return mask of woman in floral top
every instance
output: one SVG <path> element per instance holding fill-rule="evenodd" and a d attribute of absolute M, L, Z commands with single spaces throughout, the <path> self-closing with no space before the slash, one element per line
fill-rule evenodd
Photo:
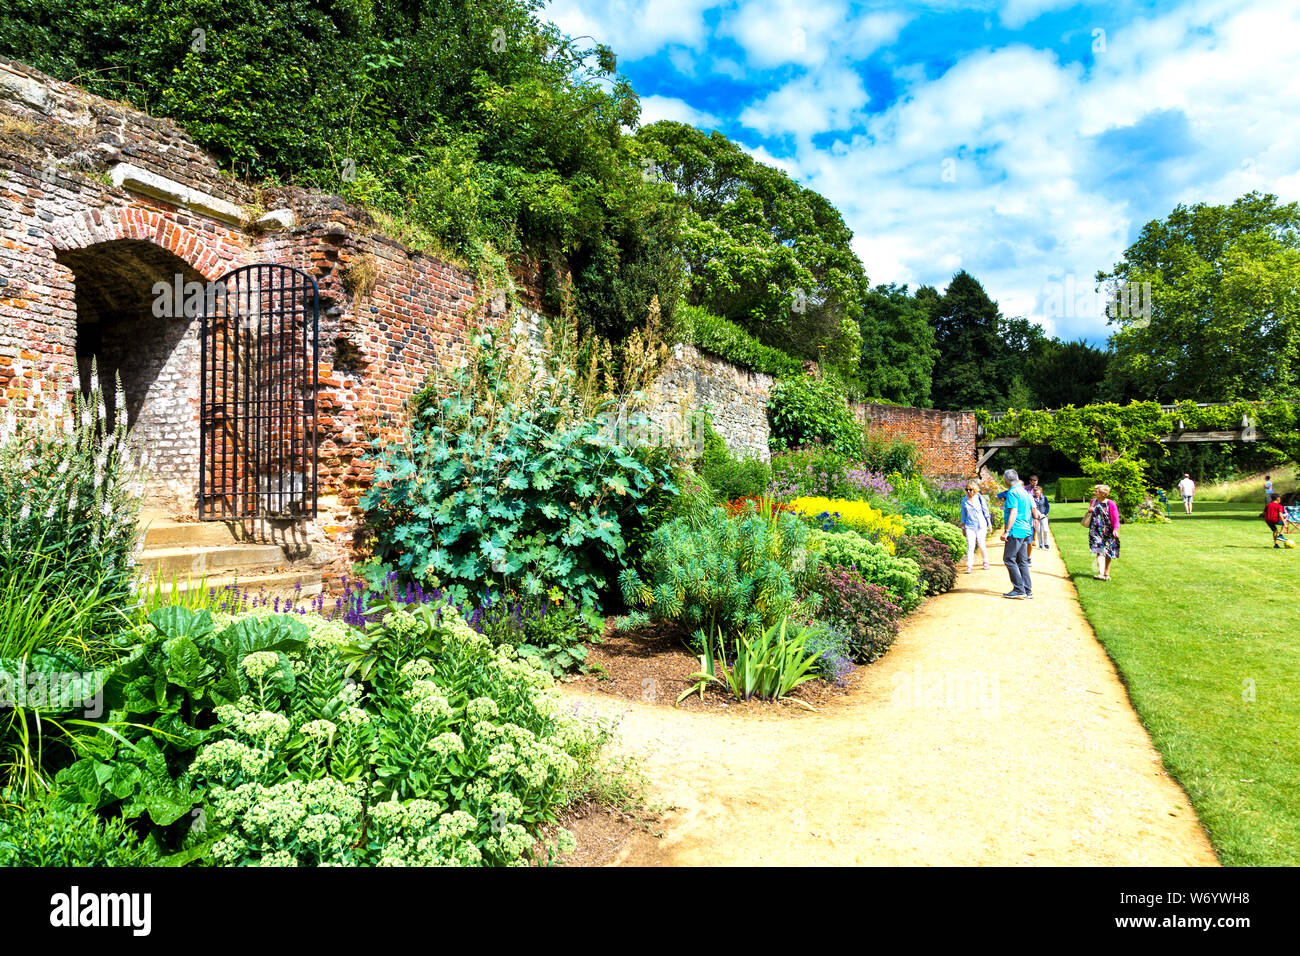
<path fill-rule="evenodd" d="M 1109 498 L 1109 486 L 1104 484 L 1094 486 L 1094 499 L 1090 503 L 1088 511 L 1089 547 L 1091 552 L 1098 557 L 1098 574 L 1094 576 L 1097 580 L 1109 581 L 1109 565 L 1119 556 L 1120 544 L 1118 531 L 1120 522 L 1117 504 Z"/>

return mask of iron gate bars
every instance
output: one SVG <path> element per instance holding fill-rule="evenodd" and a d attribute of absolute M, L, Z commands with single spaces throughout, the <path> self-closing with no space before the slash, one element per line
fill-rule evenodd
<path fill-rule="evenodd" d="M 204 520 L 235 520 L 260 517 L 315 517 L 317 509 L 317 396 L 319 298 L 316 280 L 297 268 L 276 264 L 256 264 L 235 269 L 207 287 L 200 329 L 200 448 L 199 517 Z"/>

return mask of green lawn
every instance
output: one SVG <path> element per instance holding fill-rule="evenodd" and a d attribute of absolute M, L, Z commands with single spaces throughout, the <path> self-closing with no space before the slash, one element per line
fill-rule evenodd
<path fill-rule="evenodd" d="M 1061 504 L 1051 510 L 1052 529 L 1089 619 L 1127 685 L 1132 701 L 1168 768 L 1185 787 L 1225 865 L 1300 865 L 1300 630 L 1300 550 L 1273 550 L 1267 526 L 1257 517 L 1262 504 L 1198 503 L 1190 519 L 1171 503 L 1172 524 L 1123 526 L 1121 558 L 1114 563 L 1111 582 L 1095 582 L 1084 528 L 1078 524 L 1084 504 Z"/>

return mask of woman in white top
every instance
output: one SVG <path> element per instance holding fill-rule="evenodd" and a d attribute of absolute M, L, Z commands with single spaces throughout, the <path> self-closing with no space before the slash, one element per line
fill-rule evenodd
<path fill-rule="evenodd" d="M 980 493 L 979 484 L 972 479 L 965 485 L 965 495 L 960 504 L 960 513 L 967 540 L 967 564 L 966 573 L 973 573 L 974 555 L 977 546 L 982 555 L 984 569 L 989 570 L 987 546 L 987 535 L 992 526 L 991 515 L 986 497 Z"/>

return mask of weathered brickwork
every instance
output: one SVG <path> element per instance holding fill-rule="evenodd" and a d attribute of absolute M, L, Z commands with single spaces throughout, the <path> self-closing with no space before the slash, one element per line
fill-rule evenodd
<path fill-rule="evenodd" d="M 975 452 L 976 424 L 974 411 L 954 412 L 875 404 L 854 403 L 854 410 L 858 417 L 867 421 L 886 436 L 906 438 L 918 445 L 923 453 L 922 468 L 927 475 L 943 477 L 974 477 L 976 458 Z"/>
<path fill-rule="evenodd" d="M 471 274 L 380 235 L 368 215 L 336 198 L 293 188 L 260 195 L 232 179 L 176 125 L 109 103 L 12 61 L 0 60 L 0 386 L 0 407 L 18 396 L 38 382 L 69 389 L 87 385 L 92 354 L 105 381 L 120 375 L 134 436 L 151 449 L 151 499 L 176 511 L 193 511 L 197 498 L 199 429 L 199 323 L 194 316 L 156 317 L 154 283 L 215 281 L 237 266 L 266 261 L 298 267 L 317 280 L 321 296 L 318 428 L 321 515 L 302 532 L 264 526 L 262 531 L 312 543 L 318 558 L 343 564 L 359 552 L 358 496 L 367 476 L 362 458 L 372 439 L 399 436 L 406 402 L 436 366 L 449 369 L 465 359 L 474 328 L 495 327 L 505 316 L 497 296 L 478 295 Z M 518 297 L 536 307 L 540 296 L 525 284 Z"/>

